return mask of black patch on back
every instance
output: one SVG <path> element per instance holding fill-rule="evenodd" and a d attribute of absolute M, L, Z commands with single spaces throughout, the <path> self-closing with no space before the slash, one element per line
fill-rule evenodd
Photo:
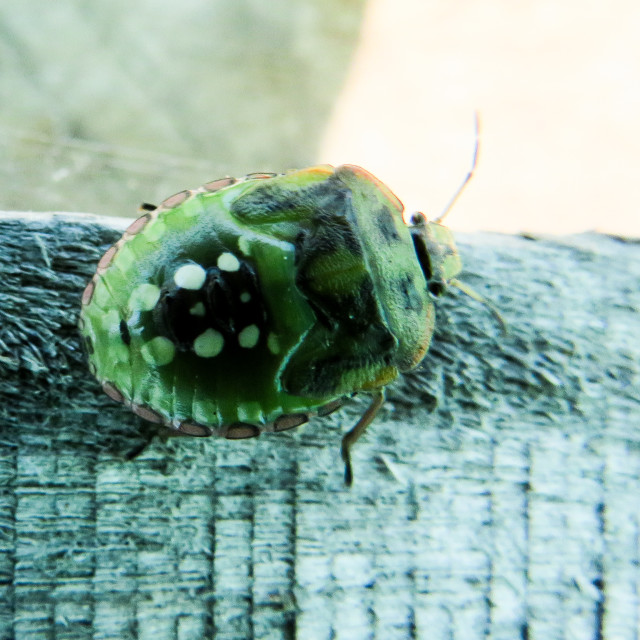
<path fill-rule="evenodd" d="M 389 244 L 397 242 L 401 240 L 400 236 L 397 229 L 393 215 L 389 207 L 382 206 L 372 214 L 378 229 L 383 238 L 386 239 Z"/>
<path fill-rule="evenodd" d="M 329 179 L 319 185 L 316 193 L 319 206 L 315 214 L 306 224 L 295 242 L 297 274 L 295 283 L 313 310 L 320 324 L 338 334 L 342 335 L 379 353 L 385 353 L 395 348 L 398 342 L 388 329 L 379 309 L 371 276 L 367 270 L 362 247 L 358 234 L 357 221 L 352 208 L 351 191 L 336 179 Z M 333 254 L 349 255 L 351 259 L 346 272 L 337 263 L 334 272 L 326 270 L 327 257 Z M 353 286 L 344 290 L 342 286 L 329 287 L 326 280 L 346 278 L 353 280 Z M 321 260 L 324 264 L 322 271 L 316 267 Z"/>
<path fill-rule="evenodd" d="M 413 276 L 410 274 L 402 274 L 404 275 L 397 280 L 396 290 L 400 292 L 403 298 L 404 304 L 404 308 L 413 312 L 420 312 L 423 307 L 423 303 L 422 298 L 417 289 L 415 283 Z"/>
<path fill-rule="evenodd" d="M 342 386 L 344 373 L 369 367 L 380 367 L 391 364 L 397 345 L 396 339 L 382 326 L 370 325 L 369 329 L 362 336 L 349 336 L 340 331 L 328 331 L 316 324 L 288 362 L 281 376 L 281 382 L 283 389 L 292 394 L 305 396 L 328 395 L 346 391 Z"/>
<path fill-rule="evenodd" d="M 235 338 L 247 326 L 254 324 L 261 329 L 266 325 L 267 315 L 257 276 L 253 267 L 248 261 L 242 260 L 238 271 L 224 271 L 215 266 L 207 269 L 205 282 L 199 290 L 192 290 L 176 287 L 172 279 L 163 289 L 158 303 L 153 312 L 158 334 L 170 339 L 180 350 L 187 351 L 191 349 L 194 339 L 208 329 L 213 329 L 221 333 L 225 338 Z M 204 308 L 204 315 L 195 315 L 191 310 L 200 303 Z M 243 302 L 240 296 L 245 293 L 249 295 L 250 300 Z M 236 338 L 224 344 L 237 344 Z M 265 332 L 260 331 L 260 337 Z"/>
<path fill-rule="evenodd" d="M 131 342 L 131 338 L 128 326 L 125 320 L 121 320 L 119 326 L 120 335 L 122 340 L 125 345 L 129 346 Z"/>
<path fill-rule="evenodd" d="M 239 219 L 249 224 L 272 223 L 288 219 L 298 219 L 304 224 L 307 220 L 317 218 L 332 218 L 346 215 L 346 200 L 350 199 L 350 190 L 335 177 L 332 176 L 323 181 L 300 188 L 284 187 L 277 182 L 266 180 L 251 191 L 236 199 L 230 206 L 230 212 Z M 292 213 L 298 211 L 298 216 Z"/>

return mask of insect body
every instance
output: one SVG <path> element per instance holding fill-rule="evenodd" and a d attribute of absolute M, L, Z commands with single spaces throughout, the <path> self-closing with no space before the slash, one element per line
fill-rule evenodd
<path fill-rule="evenodd" d="M 254 174 L 240 180 L 225 178 L 173 196 L 135 221 L 101 260 L 83 295 L 80 328 L 89 352 L 90 368 L 109 396 L 128 405 L 136 414 L 186 435 L 243 438 L 291 428 L 338 408 L 345 398 L 361 391 L 372 395 L 372 404 L 355 427 L 344 437 L 342 449 L 348 484 L 351 480 L 350 448 L 381 407 L 385 385 L 423 360 L 435 326 L 433 298 L 462 268 L 449 230 L 417 214 L 409 227 L 403 222 L 401 202 L 386 186 L 360 167 L 323 165 L 280 175 Z"/>

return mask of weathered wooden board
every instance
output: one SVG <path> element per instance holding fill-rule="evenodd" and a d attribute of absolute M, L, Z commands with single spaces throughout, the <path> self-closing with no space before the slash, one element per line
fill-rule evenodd
<path fill-rule="evenodd" d="M 541 240 L 495 235 L 463 236 L 460 241 L 468 282 L 498 305 L 510 327 L 505 337 L 486 308 L 454 291 L 439 304 L 437 333 L 424 366 L 391 389 L 384 411 L 355 449 L 355 487 L 343 487 L 338 442 L 365 405 L 357 399 L 341 412 L 293 431 L 240 442 L 196 439 L 154 440 L 135 460 L 126 457 L 149 437 L 149 426 L 103 395 L 86 370 L 76 329 L 80 295 L 102 252 L 120 235 L 109 220 L 74 216 L 3 214 L 0 223 L 0 638 L 281 639 L 527 638 L 602 638 L 638 640 L 640 629 L 640 244 L 597 235 Z"/>

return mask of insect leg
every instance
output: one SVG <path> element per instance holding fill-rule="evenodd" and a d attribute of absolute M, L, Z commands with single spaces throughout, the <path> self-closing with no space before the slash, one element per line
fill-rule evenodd
<path fill-rule="evenodd" d="M 384 402 L 385 397 L 384 388 L 380 388 L 375 393 L 369 406 L 353 428 L 345 434 L 342 440 L 341 451 L 342 458 L 345 464 L 345 484 L 351 487 L 353 480 L 353 476 L 350 452 L 351 448 L 364 432 L 369 425 L 373 420 Z"/>

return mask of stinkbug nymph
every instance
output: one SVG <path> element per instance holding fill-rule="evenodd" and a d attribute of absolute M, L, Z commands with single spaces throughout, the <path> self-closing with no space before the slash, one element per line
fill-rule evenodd
<path fill-rule="evenodd" d="M 167 426 L 177 434 L 247 438 L 263 432 L 290 429 L 339 408 L 344 399 L 356 393 L 371 394 L 371 404 L 342 442 L 346 481 L 351 484 L 350 448 L 374 418 L 384 400 L 385 386 L 420 363 L 429 347 L 435 320 L 433 299 L 459 274 L 461 264 L 449 229 L 418 214 L 405 225 L 402 203 L 382 182 L 360 167 L 323 165 L 281 174 L 252 174 L 242 179 L 224 178 L 172 196 L 155 209 L 149 206 L 99 262 L 96 273 L 83 293 L 80 326 L 89 355 L 90 368 L 107 394 L 147 420 Z"/>

